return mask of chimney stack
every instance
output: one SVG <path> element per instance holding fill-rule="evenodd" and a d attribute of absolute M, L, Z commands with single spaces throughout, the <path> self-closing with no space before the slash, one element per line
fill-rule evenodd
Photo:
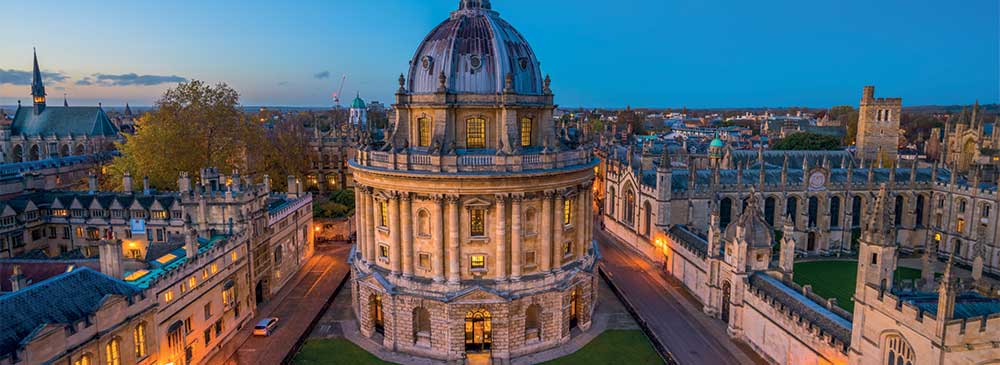
<path fill-rule="evenodd" d="M 28 286 L 28 282 L 21 269 L 20 265 L 14 265 L 12 274 L 9 279 L 11 282 L 12 291 L 16 292 L 25 288 Z"/>
<path fill-rule="evenodd" d="M 198 236 L 196 231 L 192 229 L 186 233 L 185 238 L 185 249 L 187 257 L 189 261 L 193 259 L 197 255 L 198 251 Z"/>
<path fill-rule="evenodd" d="M 132 193 L 133 191 L 133 184 L 132 178 L 130 172 L 126 171 L 123 176 L 123 192 L 128 193 Z"/>
<path fill-rule="evenodd" d="M 189 193 L 191 190 L 191 181 L 188 172 L 180 172 L 178 180 L 178 191 L 182 193 Z"/>
<path fill-rule="evenodd" d="M 287 178 L 287 194 L 289 198 L 293 198 L 297 197 L 298 193 L 298 182 L 295 176 L 289 175 Z"/>
<path fill-rule="evenodd" d="M 264 191 L 266 194 L 270 194 L 271 190 L 271 181 L 269 175 L 265 174 L 263 177 L 263 185 Z"/>
<path fill-rule="evenodd" d="M 88 176 L 88 192 L 92 195 L 96 193 L 98 188 L 98 182 L 97 177 L 95 173 L 91 172 Z"/>
<path fill-rule="evenodd" d="M 114 278 L 119 279 L 123 279 L 122 258 L 122 240 L 114 240 L 112 241 L 103 241 L 99 246 L 99 259 L 100 271 L 105 274 Z"/>

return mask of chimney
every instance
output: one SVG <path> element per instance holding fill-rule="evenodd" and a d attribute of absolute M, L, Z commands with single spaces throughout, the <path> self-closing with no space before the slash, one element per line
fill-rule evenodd
<path fill-rule="evenodd" d="M 151 191 L 150 187 L 149 178 L 148 176 L 144 176 L 143 179 L 143 195 L 150 195 Z"/>
<path fill-rule="evenodd" d="M 26 278 L 23 274 L 20 265 L 14 265 L 11 277 L 9 279 L 11 282 L 12 291 L 16 292 L 27 287 L 28 283 Z"/>
<path fill-rule="evenodd" d="M 116 279 L 123 279 L 122 260 L 122 240 L 115 240 L 113 241 L 103 241 L 99 246 L 99 263 L 101 272 Z"/>
<path fill-rule="evenodd" d="M 185 234 L 185 249 L 187 257 L 189 261 L 197 256 L 198 250 L 198 236 L 196 231 L 192 229 Z"/>
<path fill-rule="evenodd" d="M 128 193 L 132 193 L 133 190 L 132 179 L 130 172 L 126 171 L 123 176 L 123 192 Z"/>
<path fill-rule="evenodd" d="M 177 184 L 178 184 L 178 191 L 182 193 L 189 193 L 191 190 L 191 186 L 189 174 L 186 172 L 180 172 Z"/>
<path fill-rule="evenodd" d="M 240 175 L 238 170 L 234 170 L 233 174 L 231 178 L 232 182 L 231 183 L 231 189 L 234 191 L 240 191 L 242 186 L 242 178 Z"/>
<path fill-rule="evenodd" d="M 88 176 L 88 192 L 92 195 L 96 193 L 98 188 L 98 182 L 97 177 L 95 173 L 91 172 Z"/>
<path fill-rule="evenodd" d="M 297 197 L 298 187 L 298 183 L 296 177 L 290 174 L 287 178 L 287 194 L 289 198 L 293 198 Z"/>
<path fill-rule="evenodd" d="M 271 190 L 271 181 L 268 175 L 265 174 L 263 177 L 263 187 L 264 191 L 266 194 L 270 194 Z"/>

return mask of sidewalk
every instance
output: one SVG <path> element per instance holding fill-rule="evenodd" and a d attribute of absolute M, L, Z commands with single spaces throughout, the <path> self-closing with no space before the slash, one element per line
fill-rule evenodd
<path fill-rule="evenodd" d="M 318 251 L 288 283 L 267 303 L 260 308 L 251 323 L 255 323 L 263 318 L 275 317 L 279 318 L 279 325 L 270 337 L 253 337 L 249 327 L 236 335 L 205 363 L 211 365 L 269 365 L 280 364 L 306 334 L 313 322 L 331 299 L 336 289 L 349 273 L 346 259 L 350 246 L 338 246 L 325 251 Z"/>

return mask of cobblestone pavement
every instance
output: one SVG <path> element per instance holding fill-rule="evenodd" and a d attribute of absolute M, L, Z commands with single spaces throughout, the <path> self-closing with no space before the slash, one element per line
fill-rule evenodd
<path fill-rule="evenodd" d="M 251 328 L 246 328 L 226 343 L 221 348 L 206 364 L 213 365 L 271 365 L 280 364 L 286 356 L 306 333 L 310 325 L 330 299 L 337 287 L 349 273 L 346 261 L 350 246 L 341 244 L 317 252 L 285 287 L 266 304 L 260 308 L 251 323 L 255 323 L 262 318 L 279 317 L 279 325 L 271 337 L 261 337 L 251 336 Z"/>

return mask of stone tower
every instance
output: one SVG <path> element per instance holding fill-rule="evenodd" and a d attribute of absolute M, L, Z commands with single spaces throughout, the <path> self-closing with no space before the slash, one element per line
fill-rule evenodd
<path fill-rule="evenodd" d="M 857 148 L 856 157 L 869 162 L 881 160 L 887 162 L 896 160 L 898 150 L 900 121 L 902 106 L 902 98 L 874 98 L 874 86 L 865 86 L 862 98 L 860 102 L 856 144 Z"/>

